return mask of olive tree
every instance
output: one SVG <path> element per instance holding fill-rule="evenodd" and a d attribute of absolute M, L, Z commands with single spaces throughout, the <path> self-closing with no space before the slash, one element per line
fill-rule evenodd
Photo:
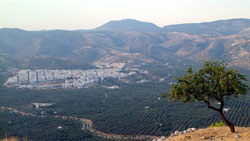
<path fill-rule="evenodd" d="M 173 84 L 169 96 L 169 101 L 175 101 L 177 100 L 185 103 L 190 102 L 192 103 L 196 101 L 204 102 L 208 108 L 212 109 L 218 112 L 223 120 L 230 128 L 231 132 L 235 132 L 234 124 L 227 119 L 224 115 L 223 111 L 225 98 L 229 98 L 232 96 L 244 95 L 248 93 L 249 87 L 245 83 L 247 81 L 244 76 L 240 74 L 237 70 L 234 70 L 230 68 L 227 68 L 227 64 L 223 62 L 205 61 L 203 67 L 199 71 L 195 73 L 192 70 L 192 66 L 188 69 L 186 74 L 182 77 L 177 79 L 177 83 Z M 216 102 L 221 104 L 219 106 L 214 104 Z"/>

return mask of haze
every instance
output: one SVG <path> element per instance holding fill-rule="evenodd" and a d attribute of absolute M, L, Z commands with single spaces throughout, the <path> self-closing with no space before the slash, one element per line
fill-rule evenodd
<path fill-rule="evenodd" d="M 19 28 L 29 30 L 58 29 L 65 29 L 69 30 L 80 29 L 93 29 L 111 20 L 131 19 L 135 19 L 154 23 L 160 26 L 175 24 L 197 22 L 205 22 L 223 19 L 240 18 L 250 18 L 250 1 L 248 0 L 194 0 L 0 0 L 0 28 Z"/>

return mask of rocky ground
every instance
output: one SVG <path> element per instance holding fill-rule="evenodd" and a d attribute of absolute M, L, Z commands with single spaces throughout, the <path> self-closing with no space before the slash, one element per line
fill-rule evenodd
<path fill-rule="evenodd" d="M 172 137 L 166 139 L 163 141 L 199 141 L 204 140 L 208 141 L 212 140 L 219 141 L 250 141 L 250 127 L 236 127 L 236 133 L 231 133 L 229 128 L 227 127 L 214 127 L 212 128 L 200 129 L 196 131 Z"/>

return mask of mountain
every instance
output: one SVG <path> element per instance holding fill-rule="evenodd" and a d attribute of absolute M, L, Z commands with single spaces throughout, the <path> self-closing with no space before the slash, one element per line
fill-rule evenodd
<path fill-rule="evenodd" d="M 170 32 L 182 32 L 190 34 L 200 34 L 219 35 L 223 35 L 225 36 L 230 35 L 237 34 L 243 30 L 250 27 L 250 19 L 232 19 L 228 20 L 220 20 L 211 22 L 195 23 L 183 24 L 171 25 L 163 27 L 165 31 Z"/>
<path fill-rule="evenodd" d="M 164 60 L 168 60 L 170 57 L 175 58 L 182 58 L 200 61 L 211 59 L 215 59 L 224 60 L 232 66 L 242 67 L 250 70 L 250 19 L 239 19 L 223 20 L 204 23 L 186 24 L 167 26 L 163 28 L 158 27 L 154 24 L 127 19 L 128 20 L 112 21 L 107 23 L 93 30 L 83 30 L 70 31 L 60 30 L 38 31 L 28 31 L 17 29 L 0 29 L 0 53 L 19 58 L 22 57 L 31 59 L 30 62 L 38 56 L 45 56 L 72 60 L 67 62 L 86 63 L 90 64 L 97 63 L 128 62 L 133 64 L 141 62 L 158 62 Z"/>
<path fill-rule="evenodd" d="M 98 30 L 106 30 L 113 31 L 128 32 L 132 31 L 143 32 L 154 32 L 161 31 L 161 28 L 152 23 L 147 22 L 143 22 L 131 19 L 124 19 L 126 20 L 112 21 L 111 21 L 95 29 Z"/>

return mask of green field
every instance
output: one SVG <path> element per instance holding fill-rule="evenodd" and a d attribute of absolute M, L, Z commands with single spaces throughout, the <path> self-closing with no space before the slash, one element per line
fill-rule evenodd
<path fill-rule="evenodd" d="M 176 130 L 184 130 L 191 127 L 200 128 L 206 128 L 212 123 L 221 120 L 218 114 L 212 110 L 208 109 L 204 103 L 184 104 L 177 102 L 175 103 L 169 102 L 165 99 L 158 100 L 160 94 L 168 92 L 170 87 L 169 83 L 174 77 L 169 80 L 159 83 L 127 84 L 113 79 L 111 83 L 118 85 L 120 89 L 107 89 L 100 87 L 84 89 L 68 90 L 40 90 L 18 89 L 10 89 L 0 86 L 0 106 L 11 107 L 26 112 L 32 113 L 41 116 L 41 112 L 53 116 L 55 111 L 57 115 L 66 115 L 89 119 L 93 121 L 95 129 L 108 133 L 132 135 L 137 135 L 141 134 L 146 135 L 167 136 Z M 23 136 L 27 136 L 32 139 L 37 139 L 47 135 L 53 139 L 53 133 L 57 138 L 68 139 L 77 139 L 82 138 L 95 139 L 92 134 L 83 131 L 77 122 L 73 121 L 63 121 L 53 118 L 37 119 L 6 112 L 0 112 L 0 137 L 4 137 L 6 132 L 12 135 Z M 242 97 L 226 100 L 225 107 L 230 108 L 229 112 L 224 115 L 237 126 L 250 126 L 250 95 Z M 51 130 L 41 130 L 48 127 L 48 125 L 56 126 L 60 124 L 65 125 L 69 130 L 63 135 L 53 128 Z M 42 103 L 55 103 L 50 107 L 36 109 L 30 105 L 35 102 Z M 154 67 L 160 74 L 163 69 Z M 7 78 L 1 77 L 1 83 Z M 176 74 L 181 75 L 176 68 Z M 248 71 L 242 71 L 243 74 L 247 74 Z M 43 131 L 43 135 L 39 135 L 41 131 Z M 20 129 L 26 129 L 20 131 Z"/>

